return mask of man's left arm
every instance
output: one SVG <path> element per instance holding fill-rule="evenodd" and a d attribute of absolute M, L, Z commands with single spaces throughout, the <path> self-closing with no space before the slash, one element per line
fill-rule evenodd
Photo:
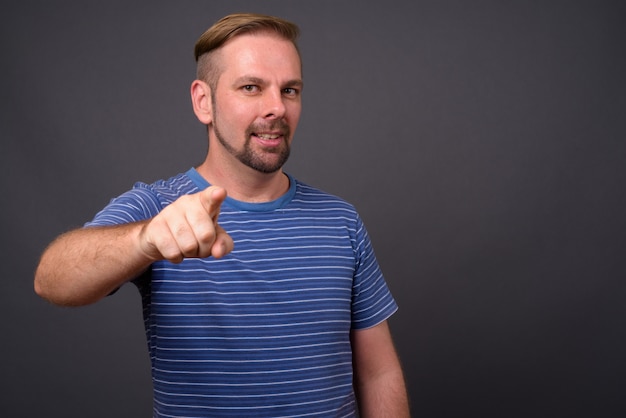
<path fill-rule="evenodd" d="M 362 418 L 374 417 L 379 418 L 386 417 L 401 418 L 410 417 L 407 394 L 402 369 L 392 339 L 387 320 L 371 328 L 362 330 L 352 330 L 351 338 L 353 353 L 354 375 L 354 381 L 360 414 Z"/>

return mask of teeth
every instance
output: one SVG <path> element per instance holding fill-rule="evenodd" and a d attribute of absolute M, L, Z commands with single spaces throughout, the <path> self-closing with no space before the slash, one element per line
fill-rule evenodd
<path fill-rule="evenodd" d="M 267 140 L 271 139 L 275 139 L 279 138 L 280 135 L 270 134 L 257 134 L 258 137 L 262 139 L 267 139 Z"/>

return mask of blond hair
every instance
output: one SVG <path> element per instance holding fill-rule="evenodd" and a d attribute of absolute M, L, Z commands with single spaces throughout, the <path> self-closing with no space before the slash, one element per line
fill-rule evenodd
<path fill-rule="evenodd" d="M 272 32 L 293 43 L 298 52 L 298 47 L 296 42 L 299 35 L 299 29 L 296 24 L 280 18 L 267 15 L 247 13 L 232 14 L 222 18 L 201 35 L 195 45 L 194 53 L 197 64 L 197 78 L 207 82 L 214 92 L 222 70 L 214 58 L 214 53 L 229 40 L 237 36 L 244 34 L 264 32 Z"/>

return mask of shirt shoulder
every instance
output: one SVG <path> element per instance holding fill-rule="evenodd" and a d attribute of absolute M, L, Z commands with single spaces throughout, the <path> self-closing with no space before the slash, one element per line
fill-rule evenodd
<path fill-rule="evenodd" d="M 114 198 L 89 222 L 84 226 L 97 226 L 112 225 L 139 221 L 156 216 L 164 208 L 183 195 L 198 192 L 199 188 L 186 173 L 181 173 L 167 179 L 158 180 L 152 183 L 136 182 L 131 189 Z"/>

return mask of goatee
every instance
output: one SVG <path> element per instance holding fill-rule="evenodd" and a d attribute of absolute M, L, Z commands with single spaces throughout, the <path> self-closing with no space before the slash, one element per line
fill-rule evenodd
<path fill-rule="evenodd" d="M 288 159 L 290 154 L 290 147 L 287 139 L 290 138 L 290 128 L 283 120 L 278 120 L 268 124 L 253 124 L 249 126 L 245 133 L 246 139 L 242 150 L 237 150 L 228 143 L 219 130 L 217 124 L 213 124 L 214 131 L 218 140 L 227 151 L 245 165 L 259 172 L 268 174 L 273 173 L 281 169 Z M 260 150 L 254 150 L 251 145 L 253 135 L 258 132 L 271 132 L 279 132 L 283 139 L 280 147 L 270 147 Z M 266 156 L 273 156 L 273 158 L 263 158 Z"/>

